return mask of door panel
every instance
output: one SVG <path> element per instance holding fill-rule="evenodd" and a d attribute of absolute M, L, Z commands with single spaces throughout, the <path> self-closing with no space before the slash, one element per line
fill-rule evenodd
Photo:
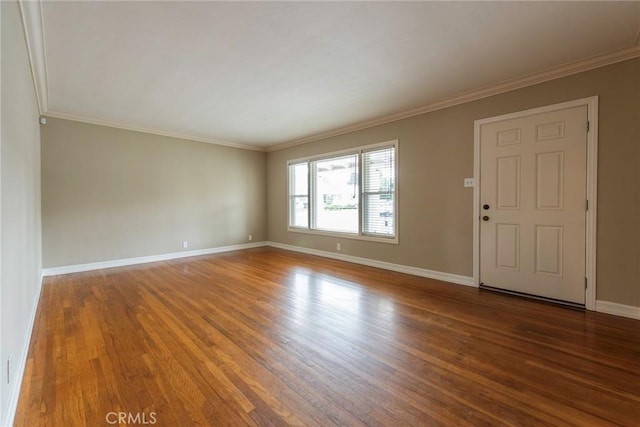
<path fill-rule="evenodd" d="M 536 266 L 535 272 L 538 274 L 544 274 L 553 275 L 557 277 L 562 277 L 563 251 L 563 226 L 552 226 L 536 225 L 536 248 L 535 252 Z"/>
<path fill-rule="evenodd" d="M 520 256 L 519 251 L 520 247 L 519 238 L 519 224 L 496 224 L 496 267 L 502 269 L 515 270 L 519 270 L 519 262 Z"/>
<path fill-rule="evenodd" d="M 555 209 L 562 210 L 564 197 L 564 152 L 553 152 L 551 153 L 537 153 L 536 158 L 536 209 L 540 210 L 549 209 Z"/>
<path fill-rule="evenodd" d="M 581 304 L 585 302 L 584 278 L 585 274 L 586 176 L 587 106 L 581 106 L 561 110 L 484 124 L 480 128 L 480 203 L 490 208 L 481 210 L 480 241 L 480 280 L 484 285 Z"/>
<path fill-rule="evenodd" d="M 520 209 L 520 156 L 497 158 L 496 182 L 497 180 L 497 209 Z"/>

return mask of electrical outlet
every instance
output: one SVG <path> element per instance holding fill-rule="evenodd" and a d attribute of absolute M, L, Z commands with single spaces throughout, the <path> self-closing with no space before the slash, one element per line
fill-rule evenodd
<path fill-rule="evenodd" d="M 251 241 L 252 241 L 252 236 L 250 233 L 248 236 L 248 240 Z"/>
<path fill-rule="evenodd" d="M 188 248 L 188 241 L 183 241 L 182 247 L 185 249 Z"/>
<path fill-rule="evenodd" d="M 336 250 L 339 251 L 341 250 L 341 243 L 337 243 L 336 246 Z"/>

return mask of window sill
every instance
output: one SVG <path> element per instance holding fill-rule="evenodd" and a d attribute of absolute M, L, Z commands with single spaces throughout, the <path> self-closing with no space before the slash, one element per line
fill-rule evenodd
<path fill-rule="evenodd" d="M 341 238 L 346 239 L 368 241 L 390 244 L 399 244 L 397 235 L 394 237 L 380 237 L 350 233 L 340 232 L 336 232 L 320 230 L 314 230 L 299 228 L 292 227 L 288 227 L 288 231 L 291 232 L 306 234 L 329 237 Z"/>

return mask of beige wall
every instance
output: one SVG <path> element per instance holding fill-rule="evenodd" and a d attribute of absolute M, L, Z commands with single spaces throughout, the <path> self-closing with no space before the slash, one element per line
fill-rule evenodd
<path fill-rule="evenodd" d="M 335 252 L 335 242 L 342 242 L 342 253 L 443 272 L 472 276 L 472 217 L 472 188 L 463 188 L 463 178 L 473 176 L 473 128 L 474 120 L 599 94 L 599 151 L 597 299 L 640 307 L 640 58 L 415 117 L 291 148 L 268 153 L 268 237 L 270 241 Z M 315 236 L 287 231 L 286 190 L 286 160 L 399 138 L 399 245 Z"/>
<path fill-rule="evenodd" d="M 181 243 L 187 239 L 190 250 L 211 248 L 248 243 L 248 235 L 252 233 L 254 242 L 266 240 L 266 153 L 220 146 L 64 120 L 49 118 L 47 125 L 42 127 L 42 181 L 43 267 L 54 267 L 184 251 Z"/>
<path fill-rule="evenodd" d="M 40 203 L 40 131 L 38 123 L 38 110 L 17 3 L 2 1 L 1 6 L 1 85 L 0 196 L 0 233 L 1 237 L 0 276 L 0 404 L 0 425 L 6 425 L 11 422 L 15 408 L 10 406 L 10 402 L 15 403 L 20 384 L 20 366 L 26 357 L 26 352 L 30 337 L 30 325 L 41 282 L 41 226 Z M 12 356 L 13 373 L 11 382 L 7 383 L 6 362 Z"/>

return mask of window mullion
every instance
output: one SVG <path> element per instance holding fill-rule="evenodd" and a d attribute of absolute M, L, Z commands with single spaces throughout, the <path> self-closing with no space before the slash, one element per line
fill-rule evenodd
<path fill-rule="evenodd" d="M 365 221 L 365 217 L 367 210 L 363 195 L 364 189 L 364 172 L 366 167 L 362 161 L 363 157 L 363 151 L 359 151 L 357 158 L 357 167 L 359 191 L 359 200 L 358 207 L 360 210 L 358 217 L 358 234 L 363 236 L 363 225 Z"/>
<path fill-rule="evenodd" d="M 309 161 L 309 168 L 308 166 L 309 176 L 308 182 L 309 188 L 309 229 L 316 230 L 316 203 L 317 175 L 316 170 L 317 166 L 315 161 Z"/>
<path fill-rule="evenodd" d="M 307 229 L 312 229 L 311 224 L 312 201 L 311 188 L 311 162 L 307 160 L 307 208 L 308 206 L 307 213 Z"/>

